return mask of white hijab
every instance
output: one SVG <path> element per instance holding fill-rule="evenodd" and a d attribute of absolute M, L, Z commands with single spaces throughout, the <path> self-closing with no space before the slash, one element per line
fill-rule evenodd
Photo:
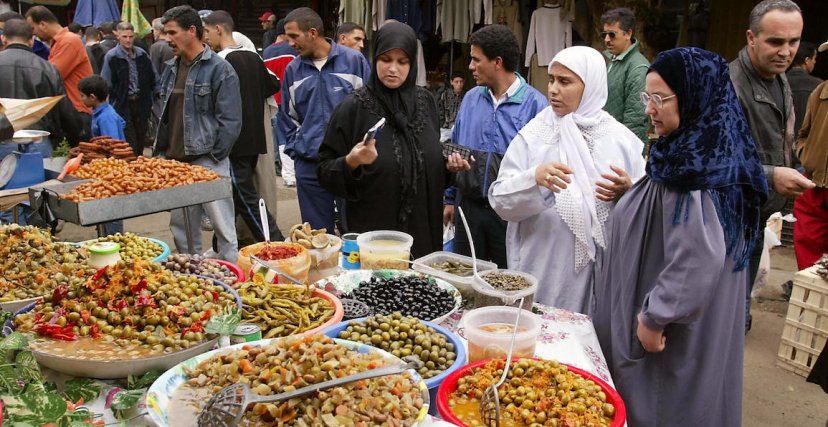
<path fill-rule="evenodd" d="M 575 236 L 576 243 L 575 270 L 579 271 L 591 261 L 595 260 L 596 247 L 587 239 L 592 238 L 597 246 L 605 248 L 604 223 L 609 211 L 609 205 L 596 199 L 596 182 L 601 178 L 580 128 L 591 128 L 611 117 L 603 109 L 608 97 L 606 63 L 602 54 L 590 47 L 577 46 L 562 50 L 553 58 L 549 65 L 549 73 L 553 63 L 559 63 L 580 77 L 585 86 L 581 101 L 576 111 L 562 117 L 557 115 L 552 108 L 543 109 L 539 117 L 560 131 L 560 161 L 570 167 L 573 171 L 571 184 L 564 190 L 556 195 L 555 207 L 559 215 L 568 226 Z"/>

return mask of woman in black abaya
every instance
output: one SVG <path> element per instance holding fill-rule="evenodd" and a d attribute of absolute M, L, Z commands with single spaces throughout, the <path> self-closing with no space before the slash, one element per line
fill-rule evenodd
<path fill-rule="evenodd" d="M 388 22 L 375 34 L 373 72 L 366 85 L 352 93 L 334 110 L 319 152 L 318 178 L 321 186 L 333 194 L 346 199 L 345 215 L 349 231 L 395 230 L 405 232 L 415 237 L 411 255 L 415 258 L 442 249 L 442 229 L 443 193 L 455 172 L 468 169 L 470 165 L 456 154 L 445 160 L 439 138 L 439 123 L 436 102 L 428 91 L 415 85 L 417 70 L 416 60 L 417 46 L 414 31 L 407 25 L 397 22 Z M 382 118 L 386 119 L 386 126 L 375 139 L 363 140 L 367 131 Z"/>

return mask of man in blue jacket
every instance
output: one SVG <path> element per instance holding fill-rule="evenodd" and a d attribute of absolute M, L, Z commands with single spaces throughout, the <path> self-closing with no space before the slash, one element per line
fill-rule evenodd
<path fill-rule="evenodd" d="M 323 37 L 323 21 L 311 8 L 303 7 L 291 11 L 285 19 L 285 32 L 290 44 L 300 54 L 286 68 L 282 85 L 282 102 L 279 114 L 278 126 L 286 138 L 285 152 L 294 160 L 298 196 L 302 220 L 310 223 L 314 229 L 325 228 L 332 232 L 334 225 L 334 197 L 320 186 L 316 174 L 318 150 L 323 140 L 332 111 L 350 93 L 363 86 L 370 73 L 370 66 L 360 52 L 337 44 Z"/>
<path fill-rule="evenodd" d="M 478 258 L 495 262 L 501 268 L 507 268 L 505 237 L 507 225 L 488 204 L 488 189 L 497 177 L 501 161 L 511 141 L 519 130 L 549 104 L 546 97 L 527 83 L 516 71 L 519 61 L 520 49 L 513 33 L 504 25 L 491 25 L 474 32 L 469 39 L 471 47 L 471 61 L 469 65 L 478 87 L 471 90 L 465 95 L 456 118 L 452 139 L 454 143 L 470 148 L 475 159 L 470 171 L 457 173 L 456 186 L 447 190 L 445 195 L 444 224 L 455 220 L 454 210 L 457 205 L 461 206 L 468 221 Z M 458 218 L 454 252 L 470 255 L 469 241 L 463 230 L 463 225 Z"/>
<path fill-rule="evenodd" d="M 206 167 L 225 177 L 230 176 L 230 165 L 228 156 L 241 130 L 242 108 L 238 76 L 231 65 L 202 44 L 203 24 L 196 10 L 185 5 L 169 9 L 163 16 L 164 30 L 175 57 L 167 62 L 161 78 L 161 95 L 164 105 L 155 141 L 154 151 L 168 158 Z M 235 225 L 235 215 L 233 198 L 227 198 L 189 208 L 189 217 L 199 219 L 204 211 L 211 220 L 217 240 L 218 258 L 235 263 L 238 256 L 238 246 Z M 177 209 L 171 212 L 170 227 L 179 253 L 188 253 L 183 210 Z M 201 232 L 195 232 L 193 245 L 195 253 L 201 253 Z"/>

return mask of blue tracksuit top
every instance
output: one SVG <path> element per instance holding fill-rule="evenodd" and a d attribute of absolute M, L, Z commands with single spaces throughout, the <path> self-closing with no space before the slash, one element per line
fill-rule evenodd
<path fill-rule="evenodd" d="M 502 158 L 513 138 L 517 135 L 518 131 L 541 111 L 549 105 L 547 97 L 528 84 L 522 76 L 516 75 L 521 82 L 518 91 L 495 107 L 489 88 L 484 86 L 475 87 L 465 95 L 457 115 L 452 136 L 452 142 L 473 149 L 476 162 L 490 162 L 493 154 Z M 464 173 L 481 173 L 485 175 L 478 178 L 482 184 L 480 197 L 486 200 L 489 187 L 497 176 L 490 176 L 490 167 L 477 168 L 473 165 L 472 170 Z M 457 187 L 450 187 L 445 194 L 445 204 L 454 204 Z M 483 159 L 480 152 L 485 152 Z"/>
<path fill-rule="evenodd" d="M 371 71 L 369 64 L 359 51 L 338 45 L 328 38 L 331 48 L 328 58 L 321 71 L 314 65 L 311 59 L 298 56 L 287 65 L 282 83 L 282 107 L 279 112 L 278 124 L 286 139 L 285 152 L 291 157 L 315 161 L 332 112 L 351 92 L 362 87 L 368 79 Z"/>

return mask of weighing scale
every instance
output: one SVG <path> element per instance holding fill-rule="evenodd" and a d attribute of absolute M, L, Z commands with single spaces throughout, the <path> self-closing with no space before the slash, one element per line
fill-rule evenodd
<path fill-rule="evenodd" d="M 51 134 L 47 131 L 35 130 L 22 130 L 15 132 L 11 140 L 3 141 L 2 144 L 17 144 L 17 150 L 0 160 L 0 189 L 12 189 L 28 187 L 45 181 L 45 171 L 42 152 L 30 152 L 30 144 L 40 141 Z"/>

